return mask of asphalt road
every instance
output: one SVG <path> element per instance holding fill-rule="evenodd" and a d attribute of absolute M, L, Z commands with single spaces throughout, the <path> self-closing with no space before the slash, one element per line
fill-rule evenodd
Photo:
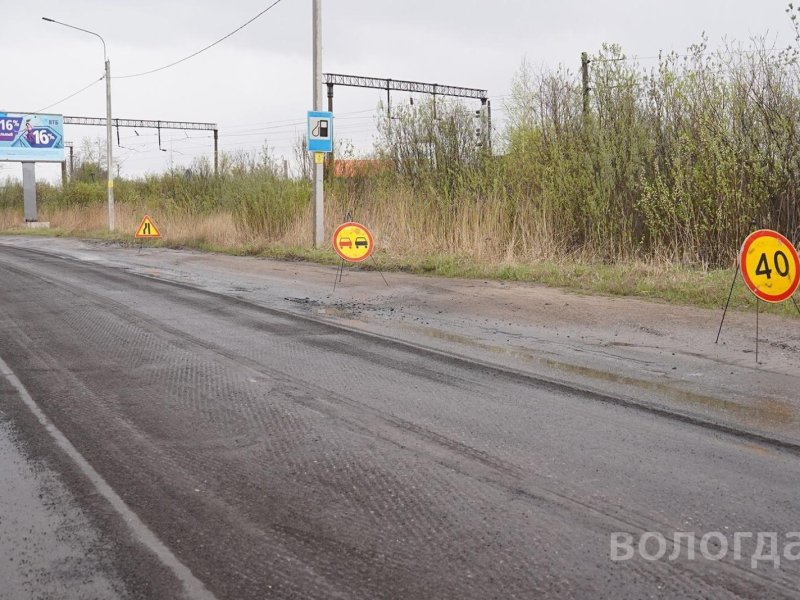
<path fill-rule="evenodd" d="M 558 384 L 496 366 L 196 288 L 18 248 L 0 247 L 0 355 L 18 384 L 0 379 L 0 420 L 26 462 L 40 467 L 8 474 L 29 484 L 44 472 L 63 486 L 58 501 L 42 507 L 5 503 L 0 524 L 0 557 L 18 555 L 31 541 L 9 534 L 8 523 L 27 513 L 44 529 L 55 503 L 76 526 L 64 528 L 53 542 L 90 552 L 93 560 L 64 562 L 66 551 L 50 551 L 63 574 L 46 578 L 23 576 L 26 569 L 47 573 L 46 565 L 19 566 L 15 572 L 24 585 L 0 589 L 0 598 L 74 597 L 263 599 L 268 598 L 417 599 L 564 598 L 798 598 L 800 561 L 762 562 L 699 559 L 610 561 L 611 534 L 695 532 L 775 532 L 781 536 L 800 529 L 800 451 L 788 445 L 699 425 L 662 413 L 627 406 L 563 382 Z M 82 467 L 41 424 L 50 421 L 84 462 Z M 741 552 L 749 559 L 756 541 L 747 539 Z M 119 500 L 115 505 L 101 489 L 105 483 Z"/>

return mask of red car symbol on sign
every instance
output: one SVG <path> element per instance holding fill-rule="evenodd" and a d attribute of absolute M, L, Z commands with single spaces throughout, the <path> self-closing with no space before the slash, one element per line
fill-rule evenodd
<path fill-rule="evenodd" d="M 340 238 L 339 243 L 339 247 L 342 248 L 352 248 L 352 241 L 348 238 Z"/>

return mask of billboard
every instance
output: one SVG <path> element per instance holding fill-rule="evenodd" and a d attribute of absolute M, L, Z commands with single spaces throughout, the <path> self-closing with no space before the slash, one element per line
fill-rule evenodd
<path fill-rule="evenodd" d="M 8 161 L 23 162 L 27 161 L 42 162 L 60 162 L 64 160 L 64 120 L 62 115 L 56 115 L 13 113 L 0 112 L 0 161 Z"/>

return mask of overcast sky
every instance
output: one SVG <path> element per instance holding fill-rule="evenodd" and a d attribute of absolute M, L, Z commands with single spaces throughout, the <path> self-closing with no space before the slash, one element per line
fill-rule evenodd
<path fill-rule="evenodd" d="M 620 43 L 628 56 L 652 57 L 660 51 L 683 51 L 706 31 L 713 49 L 727 40 L 747 41 L 753 36 L 767 35 L 781 47 L 794 40 L 783 0 L 561 0 L 557 2 L 529 0 L 323 0 L 323 71 L 440 83 L 488 89 L 498 127 L 502 127 L 503 100 L 524 57 L 536 66 L 555 67 L 562 63 L 578 71 L 582 50 L 594 54 L 604 42 Z M 46 16 L 94 31 L 105 37 L 112 66 L 112 77 L 142 72 L 177 60 L 229 33 L 275 0 L 25 0 L 0 0 L 3 18 L 0 110 L 26 112 L 42 109 L 103 75 L 102 46 L 96 37 L 40 20 Z M 291 157 L 293 140 L 304 130 L 303 121 L 312 101 L 311 0 L 282 0 L 277 6 L 236 35 L 185 63 L 149 76 L 112 80 L 113 117 L 126 118 L 218 122 L 222 150 L 257 149 L 266 141 L 277 155 Z M 193 156 L 211 152 L 210 133 L 162 131 L 161 153 L 154 130 L 122 130 L 121 148 L 115 149 L 123 175 L 138 175 L 190 163 Z M 374 132 L 374 109 L 385 94 L 375 90 L 335 88 L 336 136 L 351 139 L 359 150 L 369 150 Z M 102 82 L 51 108 L 47 112 L 81 116 L 105 116 L 105 94 Z M 67 126 L 65 136 L 79 146 L 84 138 L 103 137 L 104 129 Z M 21 173 L 19 164 L 0 163 L 0 178 Z M 50 179 L 58 172 L 58 167 L 41 165 L 37 173 Z"/>

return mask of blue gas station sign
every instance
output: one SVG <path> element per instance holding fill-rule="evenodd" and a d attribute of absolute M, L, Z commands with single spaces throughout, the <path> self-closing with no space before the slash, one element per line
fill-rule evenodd
<path fill-rule="evenodd" d="M 325 111 L 310 111 L 307 113 L 308 119 L 308 129 L 307 133 L 308 149 L 309 152 L 317 152 L 328 153 L 333 151 L 333 113 Z"/>

